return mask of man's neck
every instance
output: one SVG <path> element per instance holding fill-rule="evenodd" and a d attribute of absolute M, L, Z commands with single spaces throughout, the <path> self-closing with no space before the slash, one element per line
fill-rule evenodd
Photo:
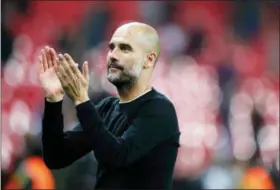
<path fill-rule="evenodd" d="M 135 86 L 128 90 L 124 92 L 117 91 L 119 92 L 120 99 L 120 103 L 123 102 L 128 102 L 136 98 L 142 94 L 143 94 L 151 89 L 151 86 L 150 85 L 146 86 L 141 86 L 135 85 Z"/>

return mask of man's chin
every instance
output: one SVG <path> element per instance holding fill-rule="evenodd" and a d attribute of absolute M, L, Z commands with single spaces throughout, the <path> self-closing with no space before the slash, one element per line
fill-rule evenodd
<path fill-rule="evenodd" d="M 109 82 L 113 85 L 119 90 L 126 88 L 132 85 L 128 82 L 123 81 L 118 79 L 107 78 Z"/>
<path fill-rule="evenodd" d="M 109 73 L 107 76 L 107 80 L 119 90 L 117 91 L 126 91 L 130 89 L 134 84 L 136 81 L 136 79 L 134 79 L 131 77 L 121 77 L 118 75 L 114 75 L 116 74 Z"/>
<path fill-rule="evenodd" d="M 110 83 L 116 86 L 117 85 L 121 83 L 121 82 L 118 78 L 110 77 L 108 75 L 107 79 Z"/>

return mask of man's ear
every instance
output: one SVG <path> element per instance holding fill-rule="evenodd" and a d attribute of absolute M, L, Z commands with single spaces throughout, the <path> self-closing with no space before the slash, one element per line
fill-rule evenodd
<path fill-rule="evenodd" d="M 144 65 L 144 67 L 145 69 L 154 67 L 154 65 L 156 61 L 156 55 L 153 51 L 151 54 L 150 52 L 147 56 L 147 60 Z"/>

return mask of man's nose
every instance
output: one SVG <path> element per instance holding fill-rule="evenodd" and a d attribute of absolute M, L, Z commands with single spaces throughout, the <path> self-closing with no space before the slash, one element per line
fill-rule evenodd
<path fill-rule="evenodd" d="M 118 62 L 118 59 L 114 56 L 110 56 L 110 62 L 114 63 Z"/>
<path fill-rule="evenodd" d="M 109 57 L 111 62 L 115 62 L 119 61 L 119 58 L 118 58 L 116 50 L 115 50 L 111 52 Z"/>

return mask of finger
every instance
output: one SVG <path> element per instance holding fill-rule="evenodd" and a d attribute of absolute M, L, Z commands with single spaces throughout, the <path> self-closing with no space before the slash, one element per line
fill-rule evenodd
<path fill-rule="evenodd" d="M 45 72 L 48 68 L 48 66 L 45 53 L 45 52 L 44 48 L 41 52 L 42 52 L 42 59 L 44 70 Z"/>
<path fill-rule="evenodd" d="M 56 60 L 57 64 L 56 68 L 55 66 L 57 72 L 59 72 L 60 76 L 61 77 L 65 77 L 63 78 L 67 77 L 65 69 L 62 62 L 62 58 L 61 60 L 59 54 Z"/>
<path fill-rule="evenodd" d="M 39 56 L 38 59 L 39 59 L 38 66 L 38 72 L 40 73 L 44 72 L 44 68 L 42 58 L 42 56 Z"/>
<path fill-rule="evenodd" d="M 61 82 L 63 89 L 66 90 L 70 87 L 69 86 L 70 83 L 73 79 L 75 77 L 68 65 L 68 64 L 62 55 L 63 54 L 59 54 L 58 57 L 58 61 L 59 59 L 58 64 L 58 76 Z"/>
<path fill-rule="evenodd" d="M 69 64 L 67 60 L 66 62 L 66 60 L 62 54 L 59 54 L 59 67 L 60 65 L 59 69 L 60 68 L 63 70 L 63 74 L 65 74 L 72 78 L 74 75 L 75 74 L 71 71 L 73 70 L 71 69 Z"/>
<path fill-rule="evenodd" d="M 68 63 L 71 68 L 72 72 L 76 75 L 81 77 L 82 74 L 81 73 L 77 66 L 76 67 L 75 63 L 70 55 L 66 53 L 65 55 L 64 53 L 64 56 Z"/>
<path fill-rule="evenodd" d="M 63 88 L 65 88 L 67 79 L 66 78 L 64 73 L 63 75 L 63 67 L 62 69 L 59 65 L 55 65 L 54 68 L 57 76 L 60 81 Z"/>
<path fill-rule="evenodd" d="M 51 68 L 53 65 L 50 52 L 50 49 L 47 45 L 45 49 L 46 52 L 46 56 L 47 60 L 48 68 Z"/>
<path fill-rule="evenodd" d="M 53 66 L 55 66 L 56 63 L 57 65 L 56 61 L 57 55 L 56 51 L 52 48 L 50 48 L 49 52 L 50 54 Z"/>
<path fill-rule="evenodd" d="M 86 60 L 83 65 L 82 71 L 83 75 L 88 82 L 89 80 L 89 74 L 88 63 Z"/>
<path fill-rule="evenodd" d="M 51 48 L 51 55 L 53 62 L 54 68 L 56 65 L 57 67 L 59 63 L 59 59 L 57 54 L 53 48 Z"/>

